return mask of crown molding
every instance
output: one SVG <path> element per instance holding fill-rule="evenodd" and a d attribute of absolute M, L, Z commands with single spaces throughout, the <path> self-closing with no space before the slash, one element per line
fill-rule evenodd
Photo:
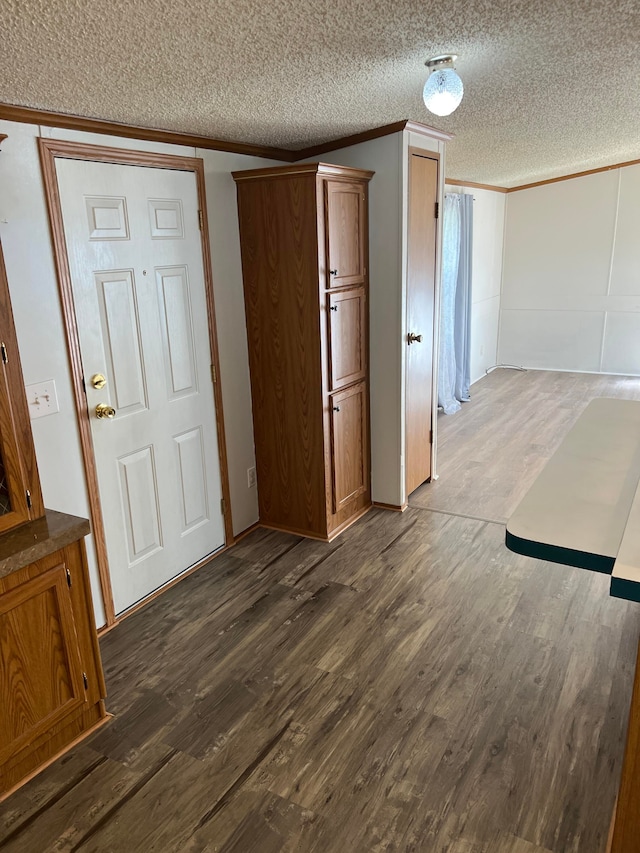
<path fill-rule="evenodd" d="M 414 121 L 404 120 L 297 150 L 215 139 L 210 137 L 110 121 L 64 113 L 0 103 L 0 120 L 40 125 L 148 141 L 181 145 L 210 150 L 216 150 L 276 160 L 290 163 L 315 157 L 322 154 L 406 130 L 445 141 L 453 138 L 451 134 Z"/>
<path fill-rule="evenodd" d="M 404 120 L 297 150 L 217 139 L 212 137 L 128 124 L 9 104 L 0 103 L 0 120 L 54 127 L 133 139 L 172 144 L 270 159 L 287 163 L 293 163 L 405 130 L 447 142 L 453 138 L 452 134 L 415 121 Z M 447 184 L 509 193 L 640 164 L 639 158 L 592 169 L 510 187 L 504 187 L 457 179 L 446 179 Z M 7 138 L 7 134 L 0 134 L 0 146 Z"/>
<path fill-rule="evenodd" d="M 423 124 L 405 119 L 397 122 L 375 128 L 355 134 L 339 138 L 320 144 L 296 151 L 295 160 L 312 158 L 330 152 L 406 130 L 415 133 L 444 141 L 452 140 L 452 135 Z"/>
<path fill-rule="evenodd" d="M 445 185 L 465 187 L 480 189 L 502 193 L 507 193 L 511 191 L 509 188 L 499 186 L 480 183 L 476 182 L 445 178 Z"/>
<path fill-rule="evenodd" d="M 295 163 L 288 165 L 248 170 L 239 170 L 231 173 L 234 180 L 238 183 L 269 177 L 276 179 L 293 175 L 309 175 L 319 174 L 324 176 L 341 178 L 348 177 L 352 179 L 370 181 L 376 172 L 357 168 L 338 166 L 320 162 L 310 162 L 308 163 Z"/>
<path fill-rule="evenodd" d="M 640 164 L 640 159 L 633 160 L 622 162 L 601 167 L 552 178 L 508 188 L 507 193 L 534 188 L 554 183 L 578 178 Z"/>
<path fill-rule="evenodd" d="M 454 139 L 454 134 L 437 129 L 425 124 L 416 121 L 406 120 L 404 129 L 410 132 L 438 139 L 445 142 Z"/>
<path fill-rule="evenodd" d="M 0 119 L 22 123 L 41 125 L 149 141 L 167 143 L 259 157 L 290 162 L 296 159 L 296 152 L 286 149 L 216 139 L 209 137 L 103 120 L 7 104 L 0 104 Z"/>

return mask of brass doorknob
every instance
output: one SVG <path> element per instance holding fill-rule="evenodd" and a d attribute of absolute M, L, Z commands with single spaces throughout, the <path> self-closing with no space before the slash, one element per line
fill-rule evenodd
<path fill-rule="evenodd" d="M 95 413 L 98 419 L 112 419 L 116 416 L 116 411 L 113 407 L 103 403 L 101 403 L 96 406 Z"/>
<path fill-rule="evenodd" d="M 417 335 L 413 333 L 409 333 L 408 336 L 408 342 L 409 346 L 412 343 L 416 342 L 420 343 L 422 342 L 422 338 L 423 336 L 421 334 Z"/>
<path fill-rule="evenodd" d="M 99 373 L 92 375 L 90 382 L 93 388 L 99 390 L 105 387 L 107 381 L 105 376 Z"/>

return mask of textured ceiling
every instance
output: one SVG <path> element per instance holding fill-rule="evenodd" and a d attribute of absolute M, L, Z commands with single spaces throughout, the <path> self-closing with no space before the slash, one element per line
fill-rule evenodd
<path fill-rule="evenodd" d="M 159 0 L 111 0 L 106 4 L 83 0 L 0 0 L 0 102 L 266 145 L 299 148 L 408 118 L 456 134 L 448 149 L 448 177 L 509 186 L 640 157 L 640 3 L 636 0 L 565 0 L 469 0 L 430 2 L 415 0 L 186 0 L 180 4 Z M 466 95 L 460 108 L 450 117 L 440 119 L 427 112 L 421 100 L 426 58 L 445 52 L 457 52 Z"/>

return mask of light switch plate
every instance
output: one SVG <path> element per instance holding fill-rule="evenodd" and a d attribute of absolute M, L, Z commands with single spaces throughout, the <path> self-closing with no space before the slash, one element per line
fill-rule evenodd
<path fill-rule="evenodd" d="M 26 385 L 26 391 L 30 417 L 32 420 L 40 417 L 59 412 L 59 408 L 55 383 L 53 379 L 37 383 Z"/>

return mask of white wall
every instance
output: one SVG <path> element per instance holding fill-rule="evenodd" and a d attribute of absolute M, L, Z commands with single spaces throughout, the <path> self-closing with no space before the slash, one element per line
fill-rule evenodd
<path fill-rule="evenodd" d="M 471 384 L 484 376 L 487 368 L 496 364 L 497 357 L 504 236 L 506 193 L 470 187 L 446 186 L 446 192 L 462 192 L 473 195 L 472 274 L 471 339 Z"/>
<path fill-rule="evenodd" d="M 89 506 L 78 432 L 64 330 L 37 149 L 37 136 L 42 135 L 117 147 L 204 157 L 221 373 L 234 532 L 239 532 L 258 520 L 256 491 L 247 487 L 247 468 L 254 464 L 254 451 L 244 309 L 235 192 L 230 170 L 272 165 L 269 160 L 161 144 L 1 121 L 0 132 L 8 134 L 0 153 L 0 234 L 5 258 L 25 380 L 26 384 L 54 378 L 61 412 L 31 422 L 46 507 L 88 518 Z M 89 535 L 87 546 L 97 625 L 105 623 L 93 541 Z"/>
<path fill-rule="evenodd" d="M 640 218 L 640 164 L 572 179 L 508 194 L 499 354 L 499 361 L 535 368 L 630 374 L 640 374 L 640 242 L 637 235 Z"/>

